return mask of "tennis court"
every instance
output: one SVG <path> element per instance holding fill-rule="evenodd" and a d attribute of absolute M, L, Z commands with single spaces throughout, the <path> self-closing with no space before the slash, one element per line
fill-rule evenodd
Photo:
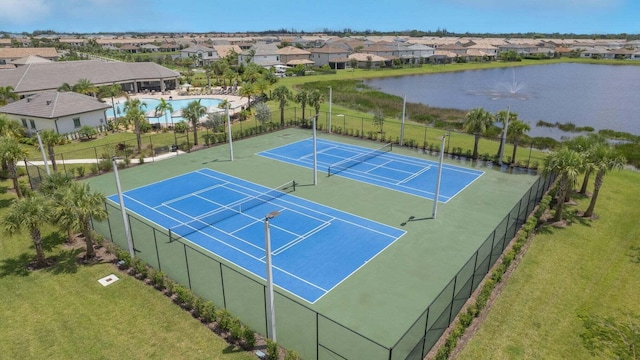
<path fill-rule="evenodd" d="M 322 139 L 318 139 L 316 143 L 316 159 L 319 170 L 330 176 L 335 175 L 433 200 L 435 196 L 435 189 L 439 166 L 438 162 L 392 153 L 392 144 L 387 144 L 378 149 L 374 149 Z M 443 164 L 441 186 L 438 201 L 446 203 L 485 173 L 483 171 L 445 164 Z M 313 138 L 303 140 L 258 153 L 261 156 L 308 168 L 313 168 Z"/>
<path fill-rule="evenodd" d="M 313 303 L 330 291 L 405 234 L 404 231 L 291 195 L 297 185 L 292 181 L 272 189 L 209 169 L 201 169 L 128 191 L 123 194 L 125 207 L 129 210 L 168 230 L 172 239 L 183 238 L 262 278 L 266 278 L 265 245 L 265 216 L 275 211 L 279 212 L 278 216 L 270 220 L 270 228 L 274 284 L 302 299 Z M 108 198 L 119 205 L 117 194 Z"/>

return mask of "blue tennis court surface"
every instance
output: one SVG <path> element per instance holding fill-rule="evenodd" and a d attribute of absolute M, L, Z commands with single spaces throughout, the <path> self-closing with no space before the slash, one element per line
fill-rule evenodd
<path fill-rule="evenodd" d="M 290 183 L 278 190 L 266 188 L 254 183 L 208 169 L 203 169 L 124 192 L 124 204 L 127 209 L 172 232 L 174 238 L 184 238 L 264 279 L 266 278 L 264 216 L 276 210 L 281 214 L 270 220 L 270 228 L 274 284 L 312 303 L 335 287 L 406 233 L 395 228 L 299 198 L 291 194 L 294 185 Z M 109 200 L 119 205 L 117 194 L 109 196 Z"/>
<path fill-rule="evenodd" d="M 330 170 L 332 175 L 339 176 L 433 200 L 435 196 L 435 189 L 439 163 L 432 161 L 388 152 L 389 148 L 379 150 L 326 140 L 318 139 L 316 145 L 318 170 L 328 174 Z M 444 164 L 442 174 L 441 186 L 438 201 L 446 203 L 482 175 L 482 171 Z M 257 155 L 313 169 L 313 140 L 310 138 L 259 153 Z"/>

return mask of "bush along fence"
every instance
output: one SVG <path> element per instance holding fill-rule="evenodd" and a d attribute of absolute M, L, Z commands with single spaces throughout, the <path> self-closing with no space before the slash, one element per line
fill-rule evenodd
<path fill-rule="evenodd" d="M 151 267 L 141 259 L 137 257 L 132 259 L 129 253 L 121 249 L 111 242 L 104 242 L 108 251 L 116 256 L 118 268 L 125 273 L 153 287 L 168 297 L 177 305 L 189 313 L 231 345 L 246 351 L 257 351 L 261 348 L 265 350 L 266 359 L 273 360 L 281 359 L 284 354 L 284 360 L 299 360 L 299 355 L 294 351 L 281 348 L 269 339 L 261 339 L 258 334 L 225 309 L 219 308 L 211 301 L 202 298 L 193 293 L 191 289 L 173 281 L 162 272 Z"/>
<path fill-rule="evenodd" d="M 437 342 L 492 267 L 496 263 L 511 240 L 549 188 L 553 179 L 549 177 L 539 177 L 524 195 L 506 215 L 458 272 L 407 330 L 394 344 L 381 344 L 333 319 L 314 310 L 286 293 L 275 292 L 274 299 L 277 309 L 278 343 L 287 348 L 294 349 L 305 359 L 343 358 L 348 359 L 360 358 L 393 360 L 398 359 L 422 359 Z M 223 309 L 241 319 L 243 325 L 261 334 L 267 334 L 267 289 L 263 280 L 198 247 L 187 240 L 170 235 L 167 231 L 132 214 L 127 214 L 130 232 L 136 252 L 136 257 L 190 291 L 204 301 L 210 301 L 219 309 Z M 128 249 L 120 207 L 107 202 L 105 206 L 109 216 L 106 221 L 93 223 L 94 230 L 111 240 L 122 249 Z"/>
<path fill-rule="evenodd" d="M 524 246 L 527 242 L 534 234 L 535 230 L 541 222 L 541 217 L 549 207 L 552 199 L 551 195 L 545 195 L 533 214 L 531 214 L 524 225 L 518 232 L 512 241 L 513 243 L 511 247 L 502 257 L 500 263 L 495 265 L 492 270 L 476 293 L 475 301 L 469 301 L 466 305 L 466 311 L 459 313 L 454 324 L 450 326 L 448 334 L 441 345 L 430 352 L 432 356 L 434 351 L 436 355 L 432 357 L 438 360 L 444 360 L 448 359 L 455 349 L 460 339 L 464 334 L 467 328 L 473 323 L 474 319 L 478 318 L 487 305 L 490 298 L 496 288 L 502 281 L 504 276 L 511 266 L 521 253 Z"/>

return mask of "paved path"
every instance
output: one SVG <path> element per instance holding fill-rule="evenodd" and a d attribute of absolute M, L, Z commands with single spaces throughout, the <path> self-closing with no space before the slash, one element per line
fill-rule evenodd
<path fill-rule="evenodd" d="M 144 158 L 144 163 L 150 163 L 158 161 L 177 156 L 181 154 L 185 154 L 185 152 L 179 150 L 176 152 L 171 152 L 163 154 L 157 156 Z M 91 164 L 98 163 L 99 159 L 74 159 L 56 160 L 56 163 L 60 165 L 71 164 Z M 44 161 L 29 161 L 29 163 L 40 166 L 45 166 Z M 137 158 L 131 158 L 129 163 L 136 164 L 141 161 Z M 24 166 L 24 162 L 20 161 L 22 162 L 18 162 L 18 166 Z M 117 162 L 121 162 L 125 161 L 121 158 L 118 158 Z"/>

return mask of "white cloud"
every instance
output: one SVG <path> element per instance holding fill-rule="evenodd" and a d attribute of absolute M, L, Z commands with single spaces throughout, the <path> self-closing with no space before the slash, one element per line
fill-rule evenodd
<path fill-rule="evenodd" d="M 36 21 L 50 14 L 51 8 L 51 2 L 44 0 L 0 0 L 0 19 L 9 23 L 18 24 L 25 22 L 31 22 Z"/>

